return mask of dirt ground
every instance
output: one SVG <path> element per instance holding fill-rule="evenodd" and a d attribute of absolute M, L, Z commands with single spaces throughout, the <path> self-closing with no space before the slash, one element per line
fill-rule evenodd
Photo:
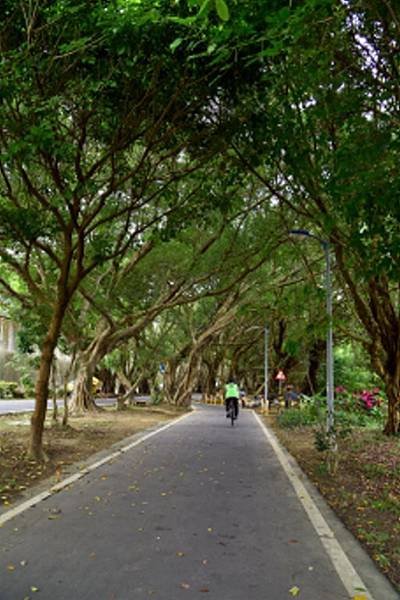
<path fill-rule="evenodd" d="M 339 443 L 339 465 L 335 475 L 330 475 L 326 467 L 324 453 L 319 452 L 314 446 L 314 434 L 312 428 L 298 428 L 287 430 L 279 428 L 274 417 L 264 417 L 281 442 L 295 458 L 301 467 L 345 525 L 361 543 L 378 566 L 400 591 L 400 438 L 390 439 L 375 430 L 357 429 Z"/>
<path fill-rule="evenodd" d="M 95 453 L 129 436 L 153 426 L 163 423 L 184 413 L 184 410 L 171 407 L 158 406 L 149 408 L 135 407 L 119 412 L 114 409 L 104 409 L 97 413 L 82 417 L 71 417 L 69 427 L 64 429 L 59 425 L 54 426 L 48 418 L 44 435 L 44 449 L 50 460 L 45 463 L 38 463 L 27 458 L 26 452 L 29 436 L 30 414 L 6 415 L 0 417 L 0 506 L 9 507 L 29 489 L 45 479 L 52 478 L 55 483 L 64 477 L 69 466 L 84 460 Z"/>

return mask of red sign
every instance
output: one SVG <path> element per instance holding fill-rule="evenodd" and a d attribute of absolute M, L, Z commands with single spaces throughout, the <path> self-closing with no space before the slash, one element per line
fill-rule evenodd
<path fill-rule="evenodd" d="M 286 377 L 282 370 L 279 370 L 277 376 L 274 378 L 279 381 L 283 381 L 286 380 Z"/>

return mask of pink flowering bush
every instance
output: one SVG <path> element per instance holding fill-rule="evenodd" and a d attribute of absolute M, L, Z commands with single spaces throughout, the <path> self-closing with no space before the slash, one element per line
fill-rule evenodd
<path fill-rule="evenodd" d="M 346 413 L 353 412 L 357 412 L 366 413 L 372 416 L 377 416 L 381 412 L 380 408 L 384 400 L 384 396 L 379 387 L 375 387 L 370 389 L 365 389 L 351 393 L 343 386 L 340 385 L 335 388 L 335 403 L 339 411 L 341 410 Z"/>
<path fill-rule="evenodd" d="M 381 405 L 382 399 L 380 395 L 380 389 L 376 387 L 371 390 L 364 390 L 356 395 L 361 406 L 361 407 L 367 411 L 370 411 L 376 407 L 378 407 Z"/>

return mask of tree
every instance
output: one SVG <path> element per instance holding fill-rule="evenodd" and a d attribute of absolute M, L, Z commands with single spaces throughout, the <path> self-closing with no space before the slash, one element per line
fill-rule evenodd
<path fill-rule="evenodd" d="M 375 371 L 384 380 L 389 403 L 389 410 L 385 433 L 397 434 L 400 426 L 400 322 L 398 309 L 399 205 L 392 200 L 398 196 L 398 136 L 395 132 L 399 122 L 399 81 L 397 64 L 399 20 L 395 2 L 348 2 L 337 5 L 322 1 L 304 2 L 269 13 L 269 29 L 246 15 L 253 34 L 246 47 L 238 50 L 247 54 L 250 73 L 255 72 L 254 64 L 263 64 L 255 83 L 238 91 L 242 99 L 242 123 L 233 146 L 238 158 L 276 198 L 285 211 L 297 216 L 297 227 L 309 228 L 330 242 L 336 257 L 337 268 L 363 328 L 365 344 Z"/>
<path fill-rule="evenodd" d="M 198 218 L 196 227 L 188 226 L 179 233 L 174 231 L 174 238 L 153 243 L 142 259 L 122 265 L 120 269 L 108 273 L 109 281 L 103 280 L 101 288 L 95 280 L 89 294 L 85 293 L 86 298 L 91 298 L 92 309 L 102 316 L 100 320 L 92 322 L 94 326 L 79 359 L 80 371 L 74 396 L 75 409 L 81 410 L 91 405 L 91 380 L 96 366 L 104 356 L 134 338 L 138 339 L 146 329 L 166 311 L 178 306 L 195 305 L 204 298 L 224 296 L 245 279 L 247 273 L 255 270 L 266 258 L 269 246 L 264 244 L 260 252 L 258 239 L 250 229 L 243 232 L 245 216 L 255 207 L 253 202 L 244 202 L 243 206 L 232 206 L 231 213 L 224 216 L 215 209 L 212 214 L 208 213 Z M 82 315 L 73 320 L 83 322 Z M 94 292 L 99 289 L 95 300 Z M 232 192 L 228 185 L 228 192 Z"/>
<path fill-rule="evenodd" d="M 0 281 L 6 292 L 25 303 L 31 299 L 38 305 L 41 319 L 46 327 L 41 346 L 41 360 L 36 387 L 36 404 L 32 419 L 30 454 L 37 459 L 43 458 L 42 437 L 52 359 L 68 306 L 85 279 L 108 261 L 118 260 L 132 249 L 140 249 L 146 229 L 163 220 L 180 205 L 165 192 L 178 179 L 198 167 L 213 148 L 203 142 L 206 135 L 212 138 L 213 123 L 206 120 L 212 94 L 218 94 L 218 76 L 208 60 L 190 64 L 176 59 L 172 43 L 183 26 L 147 2 L 123 3 L 117 12 L 113 2 L 96 3 L 72 2 L 15 3 L 8 1 L 2 5 L 2 27 L 0 36 L 2 92 L 0 124 L 0 171 L 1 261 L 24 280 L 26 294 L 21 294 L 4 276 Z M 193 148 L 197 148 L 197 158 L 182 160 Z M 194 42 L 186 37 L 187 46 Z"/>

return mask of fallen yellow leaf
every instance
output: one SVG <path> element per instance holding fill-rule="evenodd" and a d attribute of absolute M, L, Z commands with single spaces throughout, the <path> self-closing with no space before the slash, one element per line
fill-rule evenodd
<path fill-rule="evenodd" d="M 367 600 L 367 596 L 363 594 L 360 595 L 358 594 L 353 597 L 353 600 Z"/>
<path fill-rule="evenodd" d="M 299 595 L 300 591 L 300 590 L 297 586 L 293 586 L 289 591 L 290 594 L 294 597 Z"/>
<path fill-rule="evenodd" d="M 7 570 L 11 572 L 15 570 L 15 566 L 13 564 L 9 564 L 8 566 L 7 564 Z"/>

